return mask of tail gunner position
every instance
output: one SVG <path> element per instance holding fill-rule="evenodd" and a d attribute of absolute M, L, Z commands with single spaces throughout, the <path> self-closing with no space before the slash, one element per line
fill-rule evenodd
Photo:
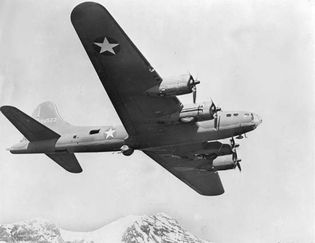
<path fill-rule="evenodd" d="M 97 3 L 87 2 L 75 7 L 71 15 L 71 21 L 103 85 L 121 120 L 123 126 L 96 126 L 88 127 L 74 126 L 64 121 L 59 115 L 55 105 L 50 102 L 43 103 L 38 106 L 31 117 L 14 107 L 10 106 L 1 106 L 1 111 L 25 137 L 20 142 L 9 149 L 11 153 L 17 154 L 34 153 L 43 153 L 69 172 L 78 173 L 83 172 L 74 153 L 79 152 L 95 152 L 118 151 L 127 156 L 131 155 L 135 149 L 142 151 L 178 178 L 202 195 L 219 195 L 225 192 L 217 171 L 237 168 L 241 171 L 240 160 L 237 156 L 236 149 L 239 145 L 235 143 L 234 137 L 242 138 L 244 134 L 255 129 L 262 121 L 258 115 L 250 112 L 234 111 L 223 111 L 215 105 L 212 101 L 196 104 L 196 85 L 200 83 L 189 74 L 171 78 L 162 79 L 140 52 L 105 8 Z M 193 92 L 193 104 L 183 105 L 176 96 Z M 230 138 L 229 143 L 222 143 L 217 140 Z"/>

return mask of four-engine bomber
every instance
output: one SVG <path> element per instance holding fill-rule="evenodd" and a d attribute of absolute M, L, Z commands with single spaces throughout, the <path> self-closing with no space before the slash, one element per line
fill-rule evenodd
<path fill-rule="evenodd" d="M 246 133 L 255 130 L 262 121 L 258 115 L 251 112 L 235 111 L 223 111 L 218 107 L 212 101 L 196 104 L 196 87 L 200 82 L 189 74 L 163 79 L 143 56 L 110 14 L 103 6 L 92 2 L 84 2 L 75 7 L 71 14 L 71 21 L 91 62 L 123 125 L 115 126 L 74 126 L 64 121 L 60 116 L 54 104 L 50 102 L 44 102 L 38 106 L 31 117 L 14 107 L 10 106 L 2 106 L 0 110 L 25 137 L 20 142 L 9 149 L 11 153 L 43 153 L 53 160 L 66 170 L 72 173 L 81 173 L 82 169 L 74 153 L 81 152 L 94 152 L 117 151 L 129 157 L 135 150 L 140 150 L 200 194 L 210 196 L 224 194 L 224 189 L 219 176 L 218 171 L 237 168 L 241 171 L 240 162 L 235 149 L 240 145 L 236 144 L 234 138 L 243 138 Z M 176 96 L 193 93 L 193 104 L 184 106 Z M 224 143 L 217 140 L 230 139 L 230 143 Z"/>

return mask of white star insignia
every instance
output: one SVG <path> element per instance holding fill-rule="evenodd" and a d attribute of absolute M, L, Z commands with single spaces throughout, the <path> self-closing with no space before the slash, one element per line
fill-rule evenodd
<path fill-rule="evenodd" d="M 114 135 L 115 130 L 114 130 L 111 128 L 105 132 L 106 134 L 106 139 L 111 138 L 115 137 L 114 136 L 113 133 Z"/>
<path fill-rule="evenodd" d="M 95 42 L 93 43 L 101 48 L 99 53 L 109 52 L 115 55 L 116 55 L 116 54 L 113 48 L 119 45 L 117 42 L 117 44 L 113 43 L 109 43 L 109 42 L 106 37 L 104 37 L 104 41 L 101 43 Z"/>

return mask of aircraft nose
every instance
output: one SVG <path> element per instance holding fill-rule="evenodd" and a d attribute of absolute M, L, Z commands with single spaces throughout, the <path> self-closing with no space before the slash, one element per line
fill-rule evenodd
<path fill-rule="evenodd" d="M 256 127 L 260 124 L 262 123 L 262 119 L 259 115 L 255 114 L 253 114 L 254 116 L 254 120 L 253 121 Z"/>

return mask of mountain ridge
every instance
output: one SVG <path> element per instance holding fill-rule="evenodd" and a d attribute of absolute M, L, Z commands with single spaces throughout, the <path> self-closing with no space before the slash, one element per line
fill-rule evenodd
<path fill-rule="evenodd" d="M 158 213 L 150 216 L 145 215 L 143 216 L 131 215 L 121 218 L 93 231 L 85 232 L 77 232 L 60 229 L 54 224 L 47 221 L 48 220 L 38 218 L 7 225 L 0 225 L 0 243 L 5 242 L 25 242 L 74 243 L 138 243 L 171 243 L 175 242 L 194 243 L 210 243 L 199 238 L 182 228 L 176 220 L 164 213 Z"/>

